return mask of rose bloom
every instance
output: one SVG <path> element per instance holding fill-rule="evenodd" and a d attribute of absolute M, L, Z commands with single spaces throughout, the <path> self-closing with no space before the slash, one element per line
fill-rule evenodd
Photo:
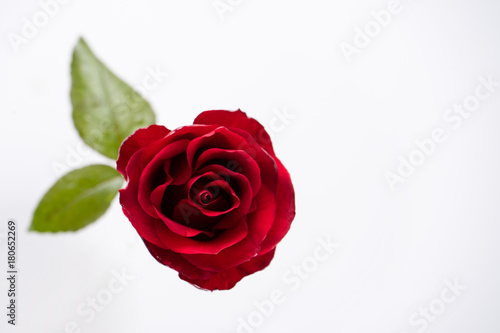
<path fill-rule="evenodd" d="M 267 267 L 272 259 L 277 245 L 288 231 L 295 214 L 294 191 L 289 174 L 274 152 L 269 135 L 260 123 L 239 110 L 234 112 L 220 110 L 203 112 L 195 119 L 194 124 L 171 130 L 155 124 L 138 130 L 124 141 L 120 148 L 117 168 L 128 182 L 127 188 L 120 190 L 120 202 L 124 212 L 155 259 L 179 272 L 180 278 L 200 288 L 210 290 L 221 290 L 230 289 L 244 277 Z"/>

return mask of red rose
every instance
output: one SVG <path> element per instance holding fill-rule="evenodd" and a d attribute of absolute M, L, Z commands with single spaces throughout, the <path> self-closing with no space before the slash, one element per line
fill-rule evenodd
<path fill-rule="evenodd" d="M 161 263 L 178 271 L 180 278 L 198 287 L 210 290 L 231 288 L 244 277 L 265 268 L 273 258 L 277 243 L 285 236 L 295 215 L 294 192 L 289 174 L 274 153 L 270 138 L 260 123 L 239 110 L 235 112 L 225 111 L 205 111 L 194 120 L 194 125 L 182 127 L 172 131 L 162 126 L 154 125 L 138 130 L 122 143 L 116 168 L 128 181 L 128 186 L 120 191 L 120 201 L 124 212 L 143 240 L 151 254 Z"/>

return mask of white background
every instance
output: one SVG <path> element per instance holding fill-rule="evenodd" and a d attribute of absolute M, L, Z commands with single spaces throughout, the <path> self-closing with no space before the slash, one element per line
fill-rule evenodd
<path fill-rule="evenodd" d="M 0 168 L 0 231 L 5 233 L 8 219 L 18 221 L 18 319 L 16 328 L 6 324 L 7 283 L 0 273 L 1 332 L 72 332 L 66 328 L 76 324 L 75 332 L 237 332 L 240 319 L 253 324 L 240 332 L 282 332 L 391 333 L 412 332 L 499 333 L 500 279 L 499 261 L 500 211 L 500 86 L 456 129 L 444 117 L 448 109 L 474 95 L 480 76 L 500 81 L 500 7 L 498 1 L 404 0 L 400 12 L 348 62 L 339 45 L 345 42 L 353 45 L 357 29 L 373 21 L 370 11 L 386 9 L 389 1 L 338 1 L 232 0 L 231 10 L 219 16 L 211 1 L 72 0 L 62 6 L 50 21 L 15 52 L 8 36 L 21 35 L 23 26 L 42 10 L 37 0 L 0 1 L 0 138 L 2 161 Z M 139 86 L 152 67 L 170 74 L 147 95 L 157 114 L 158 122 L 170 128 L 190 124 L 199 112 L 212 109 L 242 109 L 269 128 L 279 112 L 292 114 L 272 133 L 277 154 L 291 173 L 296 192 L 297 215 L 287 236 L 280 244 L 269 268 L 243 279 L 232 291 L 204 292 L 179 279 L 176 272 L 155 262 L 141 242 L 115 200 L 111 208 L 99 221 L 77 233 L 43 234 L 26 232 L 40 196 L 60 177 L 53 165 L 70 163 L 73 168 L 97 162 L 115 163 L 93 153 L 71 155 L 82 146 L 71 120 L 69 67 L 72 49 L 82 35 L 99 57 L 130 85 Z M 445 130 L 447 141 L 437 144 L 433 153 L 392 191 L 384 175 L 398 170 L 401 157 L 406 159 L 418 149 L 415 140 L 428 140 L 436 127 Z M 298 286 L 284 280 L 295 266 L 310 262 L 319 240 L 330 238 L 341 246 L 301 281 Z M 78 312 L 92 298 L 105 295 L 114 272 L 125 270 L 133 279 L 91 318 Z M 284 292 L 284 302 L 275 305 L 270 316 L 261 315 L 255 302 L 266 303 L 274 289 Z M 451 297 L 446 281 L 468 287 L 446 305 L 440 299 L 442 294 Z M 418 309 L 431 306 L 439 314 L 423 322 Z M 1 271 L 6 271 L 5 234 L 0 235 Z"/>

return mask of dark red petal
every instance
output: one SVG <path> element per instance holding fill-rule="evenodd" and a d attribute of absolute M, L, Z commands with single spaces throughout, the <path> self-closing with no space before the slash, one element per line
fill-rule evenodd
<path fill-rule="evenodd" d="M 249 155 L 246 152 L 238 150 L 226 150 L 218 148 L 211 148 L 203 152 L 198 159 L 195 168 L 197 170 L 203 166 L 218 165 L 224 167 L 227 171 L 236 172 L 245 176 L 251 184 L 253 194 L 257 193 L 261 185 L 261 173 L 260 168 L 256 161 Z M 223 163 L 217 162 L 219 164 L 210 164 L 210 162 L 215 163 L 215 161 L 224 161 Z"/>
<path fill-rule="evenodd" d="M 191 141 L 187 150 L 187 155 L 191 165 L 195 163 L 192 163 L 195 156 L 198 155 L 206 149 L 215 147 L 225 149 L 235 149 L 240 143 L 243 139 L 242 137 L 235 134 L 224 127 L 218 127 L 210 132 L 202 136 L 196 138 Z"/>
<path fill-rule="evenodd" d="M 171 131 L 168 135 L 161 139 L 145 147 L 142 156 L 142 162 L 144 166 L 155 157 L 164 147 L 173 142 L 181 140 L 192 140 L 214 130 L 218 126 L 208 125 L 196 125 L 194 126 L 187 126 L 181 127 Z"/>
<path fill-rule="evenodd" d="M 214 233 L 212 232 L 205 231 L 190 227 L 186 225 L 181 224 L 165 216 L 162 212 L 155 208 L 158 215 L 169 229 L 170 230 L 179 235 L 185 237 L 192 237 L 196 236 L 200 234 L 204 234 L 209 237 L 213 237 Z M 189 207 L 188 209 L 193 209 L 195 208 Z"/>
<path fill-rule="evenodd" d="M 157 245 L 162 245 L 162 243 L 157 235 L 155 224 L 164 224 L 161 220 L 153 218 L 153 217 L 147 214 L 139 204 L 137 195 L 138 187 L 138 178 L 140 177 L 141 171 L 139 166 L 141 158 L 142 150 L 133 155 L 128 165 L 127 170 L 130 179 L 126 188 L 121 190 L 119 200 L 124 213 L 128 218 L 133 226 L 142 238 L 148 239 L 146 240 Z"/>
<path fill-rule="evenodd" d="M 207 279 L 217 274 L 217 272 L 209 271 L 202 270 L 191 264 L 184 259 L 181 255 L 170 250 L 164 249 L 153 244 L 144 239 L 143 238 L 144 243 L 151 254 L 157 261 L 177 271 L 187 277 L 194 279 Z"/>
<path fill-rule="evenodd" d="M 211 231 L 213 225 L 221 218 L 217 216 L 212 217 L 202 213 L 198 205 L 196 205 L 191 201 L 187 199 L 182 199 L 177 203 L 173 209 L 172 220 L 176 221 L 180 224 L 189 226 L 196 229 L 203 230 Z M 214 233 L 206 234 L 212 236 L 216 234 Z"/>
<path fill-rule="evenodd" d="M 167 145 L 152 159 L 142 172 L 140 176 L 138 188 L 138 200 L 143 209 L 150 215 L 154 217 L 158 217 L 154 206 L 150 199 L 154 189 L 153 184 L 158 171 L 163 171 L 164 165 L 166 161 L 185 152 L 185 150 L 190 140 L 179 140 Z M 176 179 L 172 179 L 171 184 L 175 183 Z M 170 162 L 170 169 L 172 166 Z"/>
<path fill-rule="evenodd" d="M 195 124 L 220 125 L 228 128 L 233 127 L 239 128 L 251 134 L 257 143 L 269 153 L 274 156 L 274 152 L 271 140 L 269 135 L 261 124 L 256 120 L 247 116 L 245 113 L 238 109 L 237 111 L 216 110 L 206 111 L 197 116 L 193 123 Z"/>
<path fill-rule="evenodd" d="M 126 167 L 132 155 L 140 149 L 147 146 L 151 143 L 156 141 L 164 137 L 169 134 L 170 130 L 163 126 L 157 125 L 151 125 L 146 128 L 139 129 L 127 138 L 125 139 L 120 148 L 119 152 L 119 156 L 117 160 L 117 170 L 127 179 L 126 171 Z"/>
<path fill-rule="evenodd" d="M 158 209 L 161 209 L 163 199 L 165 191 L 170 183 L 169 179 L 168 181 L 164 184 L 157 187 L 152 191 L 150 196 L 150 200 L 153 206 Z M 158 217 L 155 210 L 155 212 L 156 216 L 153 217 Z"/>
<path fill-rule="evenodd" d="M 277 169 L 276 165 L 274 161 L 274 156 L 267 152 L 266 150 L 259 146 L 252 136 L 248 133 L 240 129 L 234 128 L 233 127 L 232 132 L 240 136 L 245 140 L 240 145 L 239 149 L 251 156 L 258 164 L 260 168 L 261 174 L 261 181 L 274 188 L 277 182 Z"/>
<path fill-rule="evenodd" d="M 208 241 L 200 241 L 193 239 L 180 236 L 170 230 L 160 221 L 161 224 L 155 224 L 157 234 L 162 243 L 161 248 L 170 249 L 175 252 L 185 254 L 209 254 L 214 255 L 218 253 L 222 250 L 230 246 L 239 242 L 247 236 L 248 232 L 248 228 L 245 220 L 243 220 L 233 228 L 226 230 L 218 236 Z"/>
<path fill-rule="evenodd" d="M 272 250 L 263 255 L 259 255 L 240 265 L 218 273 L 209 278 L 195 278 L 191 277 L 187 274 L 182 273 L 178 274 L 180 278 L 202 289 L 213 291 L 214 290 L 227 290 L 232 288 L 243 278 L 258 271 L 262 270 L 268 266 L 272 260 L 275 252 L 276 251 Z M 191 273 L 191 272 L 186 270 L 186 272 Z"/>
<path fill-rule="evenodd" d="M 172 185 L 180 185 L 185 183 L 191 176 L 191 170 L 189 167 L 185 152 L 173 158 L 167 171 L 167 174 L 172 177 L 173 181 L 172 180 Z"/>
<path fill-rule="evenodd" d="M 275 157 L 275 161 L 278 168 L 278 181 L 276 197 L 277 207 L 275 220 L 273 225 L 262 245 L 261 253 L 264 253 L 274 248 L 282 239 L 286 235 L 295 216 L 295 200 L 294 191 L 290 176 L 288 172 L 279 159 Z"/>
<path fill-rule="evenodd" d="M 157 229 L 157 224 L 163 224 L 162 220 L 156 219 L 145 213 L 139 205 L 135 196 L 132 191 L 123 188 L 120 192 L 120 203 L 122 206 L 122 210 L 138 233 L 141 237 L 159 246 L 163 246 L 163 243 L 158 236 L 156 231 Z"/>

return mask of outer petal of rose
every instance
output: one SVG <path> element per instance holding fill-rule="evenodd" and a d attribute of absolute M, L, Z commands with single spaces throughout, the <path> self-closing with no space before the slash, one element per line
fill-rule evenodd
<path fill-rule="evenodd" d="M 278 168 L 278 183 L 276 197 L 277 206 L 276 217 L 273 225 L 262 245 L 261 252 L 259 253 L 264 253 L 274 248 L 282 239 L 286 235 L 295 216 L 295 198 L 294 191 L 290 176 L 288 172 L 279 159 L 275 157 L 275 161 Z"/>
<path fill-rule="evenodd" d="M 120 203 L 122 206 L 122 210 L 138 233 L 141 237 L 146 239 L 150 242 L 160 246 L 164 245 L 156 233 L 156 224 L 164 224 L 161 220 L 156 219 L 145 213 L 140 207 L 135 196 L 131 192 L 126 189 L 122 189 L 120 192 Z"/>
<path fill-rule="evenodd" d="M 180 255 L 170 250 L 164 249 L 157 246 L 143 239 L 144 243 L 151 254 L 157 261 L 177 271 L 181 274 L 190 278 L 195 279 L 207 279 L 214 276 L 217 272 L 202 270 L 196 267 L 188 262 Z"/>
<path fill-rule="evenodd" d="M 119 200 L 123 211 L 140 236 L 161 247 L 162 244 L 156 232 L 155 224 L 164 224 L 161 220 L 153 218 L 145 212 L 139 204 L 137 195 L 138 187 L 138 179 L 141 173 L 139 166 L 142 154 L 142 150 L 140 150 L 132 156 L 132 157 L 127 168 L 127 172 L 130 178 L 126 188 L 119 191 L 120 195 Z"/>
<path fill-rule="evenodd" d="M 171 131 L 168 135 L 152 143 L 143 149 L 142 160 L 143 165 L 145 165 L 155 157 L 159 151 L 160 151 L 167 145 L 175 141 L 181 140 L 185 139 L 190 140 L 194 139 L 214 130 L 218 126 L 210 125 L 199 125 L 195 126 L 187 126 L 181 127 Z"/>
<path fill-rule="evenodd" d="M 117 161 L 117 170 L 127 179 L 126 171 L 126 167 L 132 155 L 140 149 L 147 146 L 151 143 L 156 141 L 166 136 L 171 131 L 164 126 L 156 125 L 151 125 L 148 127 L 139 129 L 127 138 L 122 144 L 119 151 L 119 155 Z"/>
<path fill-rule="evenodd" d="M 257 202 L 257 210 L 247 215 L 248 234 L 246 238 L 235 244 L 224 249 L 215 255 L 201 254 L 194 252 L 190 254 L 183 254 L 183 257 L 194 265 L 204 270 L 223 271 L 241 264 L 258 255 L 263 241 L 271 228 L 275 218 L 276 209 L 275 192 L 267 188 L 267 186 L 262 186 L 258 194 L 254 198 Z M 225 230 L 219 237 L 224 235 L 229 231 Z"/>
<path fill-rule="evenodd" d="M 218 125 L 226 127 L 234 127 L 242 129 L 252 135 L 259 145 L 272 155 L 274 155 L 274 151 L 272 145 L 270 137 L 262 125 L 256 120 L 247 116 L 245 113 L 238 109 L 237 111 L 216 110 L 206 111 L 197 116 L 193 123 L 195 124 Z"/>
<path fill-rule="evenodd" d="M 179 273 L 179 277 L 184 280 L 202 289 L 213 291 L 214 290 L 227 290 L 232 288 L 243 278 L 258 271 L 262 270 L 268 266 L 273 258 L 275 252 L 274 249 L 265 254 L 255 257 L 240 265 L 218 273 L 208 279 L 188 277 L 188 274 Z"/>

